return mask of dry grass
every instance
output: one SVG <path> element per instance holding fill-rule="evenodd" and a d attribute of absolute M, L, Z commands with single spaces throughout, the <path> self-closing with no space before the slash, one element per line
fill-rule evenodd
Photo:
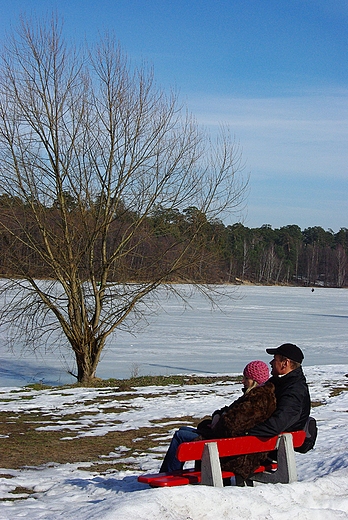
<path fill-rule="evenodd" d="M 131 390 L 136 387 L 153 386 L 184 385 L 211 384 L 219 382 L 241 381 L 242 376 L 233 377 L 229 376 L 209 376 L 187 375 L 159 375 L 157 376 L 138 376 L 127 379 L 113 379 L 103 380 L 96 378 L 93 383 L 91 382 L 87 385 L 90 387 L 102 388 L 109 387 L 117 387 L 121 391 L 126 391 Z M 84 386 L 80 384 L 71 385 L 73 386 Z"/>
<path fill-rule="evenodd" d="M 103 435 L 83 436 L 88 430 L 88 426 L 81 424 L 80 419 L 86 414 L 82 409 L 81 413 L 60 415 L 59 419 L 55 414 L 25 412 L 21 413 L 7 412 L 0 412 L 0 440 L 1 464 L 2 468 L 15 469 L 51 463 L 90 463 L 89 468 L 102 472 L 110 468 L 119 469 L 134 468 L 134 464 L 122 460 L 158 447 L 161 443 L 165 447 L 168 443 L 169 433 L 171 429 L 184 423 L 194 425 L 193 417 L 175 418 L 167 418 L 162 421 L 154 421 L 152 427 L 145 427 L 126 431 L 110 431 Z M 136 393 L 131 391 L 137 386 L 145 386 L 145 384 L 186 384 L 209 383 L 224 380 L 220 378 L 210 378 L 175 376 L 175 377 L 135 378 L 120 383 L 116 380 L 104 382 L 99 387 L 117 386 L 119 390 L 130 390 L 128 395 L 123 394 L 119 397 L 122 401 L 133 398 Z M 107 423 L 110 429 L 121 422 L 116 419 L 110 420 L 110 414 L 117 414 L 127 409 L 121 405 L 116 407 L 117 396 L 113 392 L 112 403 L 107 407 L 108 396 L 102 395 L 96 399 L 85 401 L 83 405 L 100 404 L 104 413 L 108 416 Z M 56 425 L 59 420 L 59 428 L 42 430 L 39 428 Z M 123 451 L 121 457 L 115 453 L 121 446 Z M 44 389 L 35 385 L 34 390 Z M 100 425 L 105 424 L 101 418 Z M 159 435 L 164 440 L 158 440 Z M 89 411 L 90 416 L 95 412 Z"/>
<path fill-rule="evenodd" d="M 0 412 L 0 438 L 1 468 L 17 469 L 27 466 L 37 466 L 49 463 L 67 463 L 86 462 L 91 464 L 96 471 L 105 471 L 109 466 L 115 469 L 134 468 L 131 462 L 127 463 L 118 460 L 116 456 L 107 457 L 121 446 L 127 449 L 125 457 L 129 458 L 135 453 L 142 453 L 157 447 L 162 442 L 163 446 L 168 445 L 168 440 L 159 441 L 157 436 L 166 437 L 171 429 L 184 423 L 195 425 L 192 417 L 165 419 L 166 426 L 159 421 L 153 421 L 153 427 L 147 427 L 126 431 L 111 431 L 101 436 L 81 436 L 81 432 L 87 431 L 89 427 L 79 424 L 78 431 L 72 431 L 67 424 L 64 429 L 64 422 L 69 421 L 76 425 L 84 413 L 60 415 L 58 419 L 54 414 Z M 111 387 L 123 392 L 127 390 L 131 393 L 120 395 L 120 400 L 124 401 L 133 399 L 136 393 L 132 391 L 136 387 L 152 385 L 186 385 L 205 384 L 235 380 L 235 378 L 222 377 L 176 376 L 145 376 L 122 380 L 113 379 L 105 381 L 97 380 L 93 386 L 100 388 Z M 85 401 L 84 405 L 97 404 L 104 404 L 103 410 L 105 414 L 117 414 L 127 409 L 121 406 L 115 407 L 118 396 L 113 394 L 113 405 L 107 406 L 109 396 L 102 395 L 96 399 Z M 52 424 L 56 424 L 59 419 L 61 427 L 57 429 L 43 431 L 38 428 Z M 44 390 L 50 388 L 42 385 L 32 385 L 28 388 L 35 390 Z M 108 425 L 118 424 L 120 421 L 108 419 Z M 71 385 L 72 389 L 80 385 Z M 90 410 L 88 415 L 94 415 Z M 27 399 L 31 399 L 30 392 Z M 151 397 L 150 393 L 145 397 Z"/>
<path fill-rule="evenodd" d="M 127 457 L 131 457 L 134 452 L 144 452 L 159 445 L 157 434 L 162 436 L 168 433 L 168 428 L 161 426 L 161 422 L 156 422 L 153 427 L 147 427 L 126 431 L 111 431 L 103 436 L 73 437 L 70 430 L 46 431 L 37 430 L 41 426 L 45 426 L 54 420 L 53 416 L 28 413 L 16 415 L 12 413 L 0 412 L 0 447 L 2 468 L 9 468 L 16 469 L 26 466 L 36 466 L 48 463 L 68 463 L 101 461 L 101 457 L 107 456 L 120 446 L 128 448 Z M 180 423 L 185 422 L 193 424 L 192 417 L 180 418 Z M 105 471 L 106 465 L 98 463 L 94 469 Z M 118 464 L 112 463 L 112 467 L 125 467 L 123 463 Z M 175 425 L 176 419 L 166 419 L 166 423 L 173 420 L 172 429 Z M 69 436 L 69 440 L 63 440 Z"/>

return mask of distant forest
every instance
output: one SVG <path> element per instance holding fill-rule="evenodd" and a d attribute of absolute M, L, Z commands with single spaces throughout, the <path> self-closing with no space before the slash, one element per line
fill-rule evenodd
<path fill-rule="evenodd" d="M 233 283 L 284 284 L 311 286 L 348 287 L 348 228 L 342 228 L 337 233 L 318 227 L 310 227 L 302 230 L 296 225 L 288 225 L 274 230 L 269 224 L 256 228 L 249 228 L 239 223 L 227 226 L 220 220 L 211 221 L 193 206 L 181 211 L 158 206 L 139 226 L 133 239 L 133 244 L 128 253 L 114 268 L 111 275 L 112 281 L 127 282 L 138 282 L 151 280 L 155 270 L 161 266 L 156 263 L 156 256 L 162 262 L 173 255 L 173 249 L 180 247 L 181 237 L 184 244 L 189 232 L 197 233 L 200 254 L 191 256 L 196 260 L 187 264 L 186 270 L 177 277 L 173 275 L 163 282 Z M 0 277 L 17 277 L 52 278 L 50 265 L 44 262 L 40 253 L 40 242 L 44 239 L 41 235 L 40 224 L 32 218 L 32 213 L 26 209 L 26 204 L 19 199 L 1 195 L 0 200 L 0 249 Z M 115 216 L 109 240 L 111 248 L 121 241 L 125 231 L 136 222 L 136 216 L 124 206 Z M 57 206 L 48 207 L 42 206 L 41 218 L 51 222 L 52 229 L 56 228 L 57 237 L 63 231 Z M 88 270 L 83 263 L 83 229 L 78 233 L 81 238 L 76 244 L 81 261 L 78 267 L 82 280 L 85 273 L 88 280 Z M 79 215 L 71 198 L 70 225 L 79 229 Z M 25 238 L 29 228 L 35 247 L 28 247 Z M 23 242 L 18 237 L 18 229 L 23 229 Z M 100 259 L 96 256 L 95 269 L 97 274 Z"/>

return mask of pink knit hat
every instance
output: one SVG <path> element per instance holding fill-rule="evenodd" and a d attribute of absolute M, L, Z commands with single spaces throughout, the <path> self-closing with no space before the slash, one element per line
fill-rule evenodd
<path fill-rule="evenodd" d="M 260 385 L 264 383 L 269 379 L 270 375 L 268 365 L 262 361 L 258 360 L 249 363 L 244 369 L 243 374 L 247 379 L 251 379 L 255 381 Z"/>

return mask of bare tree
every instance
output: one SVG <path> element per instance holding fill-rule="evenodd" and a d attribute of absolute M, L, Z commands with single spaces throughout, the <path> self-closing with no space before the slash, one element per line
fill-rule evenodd
<path fill-rule="evenodd" d="M 193 117 L 181 108 L 174 93 L 167 94 L 155 85 L 152 71 L 145 66 L 133 68 L 113 38 L 105 37 L 98 46 L 88 51 L 78 51 L 64 40 L 61 23 L 54 18 L 47 23 L 22 21 L 20 28 L 3 49 L 0 76 L 0 195 L 11 201 L 0 214 L 0 229 L 12 238 L 7 255 L 11 254 L 20 278 L 10 279 L 1 287 L 9 299 L 2 313 L 3 323 L 13 321 L 27 333 L 27 344 L 43 345 L 45 333 L 52 332 L 55 323 L 75 355 L 78 381 L 87 382 L 94 378 L 102 350 L 108 337 L 120 326 L 134 327 L 134 319 L 144 316 L 144 300 L 161 285 L 171 289 L 170 280 L 179 278 L 184 269 L 200 259 L 202 222 L 239 209 L 246 187 L 242 172 L 240 151 L 223 127 L 214 143 L 197 125 Z M 174 211 L 192 207 L 206 219 L 196 219 L 176 241 L 156 241 L 147 219 L 158 206 Z M 40 264 L 50 281 L 39 282 L 37 274 Z M 18 252 L 22 247 L 30 252 L 25 262 Z M 137 283 L 131 283 L 130 269 L 137 271 Z M 151 265 L 157 265 L 150 277 Z M 31 268 L 31 258 L 36 268 Z"/>

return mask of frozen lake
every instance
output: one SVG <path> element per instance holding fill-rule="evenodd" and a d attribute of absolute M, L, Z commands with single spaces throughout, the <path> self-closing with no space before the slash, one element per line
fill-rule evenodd
<path fill-rule="evenodd" d="M 275 347 L 284 342 L 296 343 L 305 353 L 304 365 L 322 365 L 348 363 L 348 291 L 344 289 L 315 288 L 314 293 L 310 288 L 242 286 L 237 287 L 229 286 L 225 289 L 233 293 L 233 300 L 221 302 L 219 309 L 212 310 L 210 303 L 196 292 L 190 300 L 190 307 L 185 307 L 172 296 L 163 299 L 161 312 L 150 317 L 148 326 L 134 336 L 123 332 L 118 332 L 109 340 L 98 368 L 97 375 L 102 378 L 126 378 L 135 373 L 139 375 L 182 373 L 240 373 L 247 362 L 253 359 L 261 359 L 267 362 L 271 359 L 265 352 L 265 348 Z M 16 386 L 38 381 L 50 384 L 59 384 L 75 382 L 67 371 L 75 371 L 70 351 L 50 353 L 43 358 L 24 357 L 18 352 L 8 353 L 5 337 L 1 335 L 0 368 L 0 386 Z"/>

